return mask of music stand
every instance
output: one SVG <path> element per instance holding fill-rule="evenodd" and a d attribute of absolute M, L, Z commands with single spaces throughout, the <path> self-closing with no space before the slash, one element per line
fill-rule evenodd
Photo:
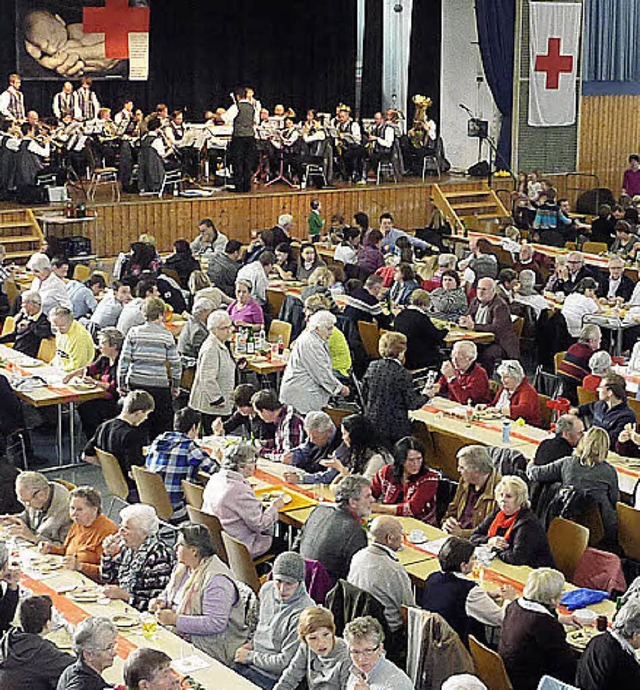
<path fill-rule="evenodd" d="M 283 182 L 293 189 L 299 188 L 294 183 L 285 176 L 284 171 L 284 146 L 280 132 L 274 132 L 272 138 L 280 141 L 279 154 L 279 173 L 277 177 L 265 184 L 265 188 L 268 187 L 277 182 Z"/>

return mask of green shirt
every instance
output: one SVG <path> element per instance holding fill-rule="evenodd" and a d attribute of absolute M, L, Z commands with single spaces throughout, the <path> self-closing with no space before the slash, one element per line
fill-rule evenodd
<path fill-rule="evenodd" d="M 309 235 L 312 236 L 320 235 L 324 227 L 324 221 L 318 212 L 312 210 L 309 215 L 308 220 L 309 231 Z"/>

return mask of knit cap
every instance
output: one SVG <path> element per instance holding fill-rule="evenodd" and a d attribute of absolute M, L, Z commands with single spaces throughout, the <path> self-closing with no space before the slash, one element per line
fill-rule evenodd
<path fill-rule="evenodd" d="M 281 554 L 275 559 L 272 572 L 273 579 L 290 583 L 301 582 L 305 580 L 305 563 L 303 558 L 299 553 L 288 551 Z"/>

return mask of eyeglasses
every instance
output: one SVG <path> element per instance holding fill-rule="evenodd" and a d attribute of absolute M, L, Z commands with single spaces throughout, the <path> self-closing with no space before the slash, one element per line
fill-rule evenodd
<path fill-rule="evenodd" d="M 26 498 L 26 497 L 22 499 L 22 502 L 27 504 L 31 504 L 34 498 L 44 490 L 41 489 L 37 489 L 37 490 L 33 492 L 29 498 Z"/>
<path fill-rule="evenodd" d="M 366 657 L 371 656 L 380 649 L 380 643 L 378 645 L 372 648 L 367 648 L 360 650 L 350 649 L 349 652 L 352 657 Z"/>

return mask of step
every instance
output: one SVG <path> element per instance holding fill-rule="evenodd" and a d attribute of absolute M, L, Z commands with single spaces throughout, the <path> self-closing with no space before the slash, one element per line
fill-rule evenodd
<path fill-rule="evenodd" d="M 462 211 L 474 208 L 497 209 L 497 205 L 491 201 L 485 202 L 479 201 L 474 203 L 470 202 L 462 203 L 455 203 L 451 204 L 452 208 L 457 211 L 462 209 Z"/>
<path fill-rule="evenodd" d="M 0 236 L 0 244 L 20 243 L 33 242 L 40 242 L 41 238 L 36 235 L 18 235 L 14 236 Z"/>
<path fill-rule="evenodd" d="M 494 213 L 490 214 L 481 214 L 475 215 L 473 216 L 479 219 L 479 220 L 483 220 L 500 219 L 507 217 L 508 215 L 506 216 L 501 213 Z"/>
<path fill-rule="evenodd" d="M 32 227 L 32 223 L 28 221 L 24 222 L 20 221 L 5 223 L 0 223 L 0 230 L 5 229 L 15 228 L 28 227 Z"/>
<path fill-rule="evenodd" d="M 7 258 L 11 259 L 26 258 L 30 258 L 38 250 L 35 248 L 30 250 L 12 251 L 8 251 L 6 254 Z"/>
<path fill-rule="evenodd" d="M 464 191 L 450 192 L 443 190 L 443 194 L 447 199 L 452 198 L 460 198 L 470 196 L 491 196 L 491 190 L 472 190 Z"/>

